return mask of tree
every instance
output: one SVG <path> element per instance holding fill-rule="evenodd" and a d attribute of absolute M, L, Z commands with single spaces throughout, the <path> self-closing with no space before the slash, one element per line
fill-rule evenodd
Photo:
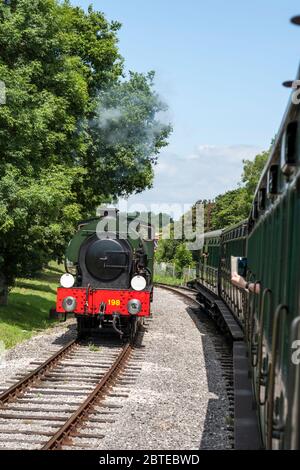
<path fill-rule="evenodd" d="M 214 230 L 220 229 L 237 223 L 247 217 L 249 213 L 247 202 L 246 204 L 247 193 L 245 188 L 239 188 L 234 190 L 228 191 L 225 193 L 216 197 L 214 206 L 212 210 L 211 217 L 211 229 Z"/>
<path fill-rule="evenodd" d="M 198 200 L 192 208 L 193 226 L 195 226 L 196 222 L 196 207 L 199 203 L 203 205 L 204 213 L 204 232 L 207 232 L 211 230 L 211 216 L 215 203 L 213 200 L 209 200 L 203 199 L 205 200 Z"/>
<path fill-rule="evenodd" d="M 254 160 L 243 160 L 244 165 L 243 169 L 242 180 L 247 193 L 246 197 L 246 201 L 249 211 L 251 207 L 255 191 L 257 186 L 264 167 L 267 161 L 270 154 L 270 149 L 269 151 L 265 151 L 257 155 Z"/>
<path fill-rule="evenodd" d="M 259 154 L 253 160 L 244 160 L 244 165 L 241 180 L 242 186 L 234 190 L 229 191 L 216 197 L 215 202 L 211 211 L 212 230 L 223 228 L 234 224 L 248 217 L 250 212 L 256 188 L 264 167 L 269 156 L 270 151 L 266 151 Z"/>
<path fill-rule="evenodd" d="M 242 178 L 242 182 L 245 183 L 245 186 L 248 192 L 253 195 L 255 191 L 261 175 L 265 165 L 267 161 L 270 154 L 270 149 L 269 151 L 265 151 L 257 155 L 252 162 L 252 160 L 244 160 L 243 162 L 244 164 Z"/>
<path fill-rule="evenodd" d="M 162 146 L 166 145 L 171 128 L 158 122 L 157 115 L 165 106 L 154 91 L 154 74 L 143 75 L 132 73 L 127 80 L 123 72 L 123 61 L 117 48 L 117 32 L 121 24 L 107 21 L 102 13 L 94 11 L 91 6 L 87 12 L 71 5 L 69 1 L 47 0 L 13 0 L 0 4 L 0 79 L 6 83 L 7 104 L 0 107 L 0 282 L 5 302 L 7 287 L 13 285 L 15 277 L 31 275 L 50 259 L 60 259 L 78 219 L 94 213 L 96 206 L 107 199 L 141 190 L 151 185 L 157 153 Z"/>
<path fill-rule="evenodd" d="M 157 249 L 155 255 L 155 257 L 158 262 L 173 262 L 177 248 L 181 242 L 180 240 L 168 239 L 160 239 L 158 243 Z"/>
<path fill-rule="evenodd" d="M 7 85 L 7 106 L 0 106 L 0 147 L 1 163 L 10 163 L 35 176 L 40 169 L 57 163 L 72 166 L 80 164 L 85 160 L 90 143 L 90 138 L 85 120 L 92 116 L 97 105 L 96 100 L 99 90 L 109 86 L 111 82 L 117 80 L 122 71 L 122 62 L 118 52 L 116 32 L 120 25 L 116 23 L 108 23 L 102 14 L 91 10 L 86 14 L 82 9 L 72 7 L 67 1 L 62 4 L 55 0 L 11 0 L 10 5 L 0 4 L 0 77 Z M 0 175 L 3 174 L 3 165 L 0 165 Z"/>
<path fill-rule="evenodd" d="M 184 268 L 189 266 L 193 263 L 193 259 L 191 251 L 189 251 L 185 243 L 180 243 L 176 248 L 174 260 L 176 271 L 179 277 L 182 277 Z"/>
<path fill-rule="evenodd" d="M 76 195 L 70 190 L 74 177 L 78 178 L 78 172 L 71 169 L 67 172 L 64 167 L 57 166 L 42 171 L 39 180 L 22 175 L 21 171 L 11 166 L 7 166 L 6 172 L 0 180 L 0 264 L 1 268 L 0 289 L 0 303 L 5 304 L 7 300 L 8 287 L 13 285 L 15 276 L 31 276 L 51 259 L 57 259 L 61 261 L 65 248 L 66 239 L 73 230 L 75 220 L 80 219 L 80 207 L 76 201 Z"/>

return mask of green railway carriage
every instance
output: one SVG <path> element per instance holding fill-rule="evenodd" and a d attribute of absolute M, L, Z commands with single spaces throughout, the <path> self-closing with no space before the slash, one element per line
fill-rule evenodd
<path fill-rule="evenodd" d="M 263 172 L 256 192 L 249 224 L 248 253 L 248 262 L 249 276 L 261 283 L 260 298 L 252 312 L 253 318 L 252 325 L 253 331 L 249 337 L 253 357 L 255 394 L 258 402 L 264 440 L 266 448 L 300 448 L 299 428 L 300 424 L 299 403 L 300 399 L 299 364 L 293 363 L 294 341 L 300 338 L 300 209 L 300 114 L 299 105 L 294 104 L 291 99 L 268 162 Z"/>
<path fill-rule="evenodd" d="M 245 297 L 243 292 L 231 284 L 230 280 L 231 266 L 231 257 L 246 257 L 246 245 L 248 225 L 247 220 L 223 230 L 218 230 L 205 233 L 203 247 L 193 255 L 196 262 L 196 267 L 197 281 L 208 290 L 223 298 L 233 311 L 240 322 L 244 322 L 243 312 L 244 312 L 243 306 Z"/>
<path fill-rule="evenodd" d="M 216 293 L 218 289 L 218 275 L 220 252 L 220 238 L 222 231 L 218 230 L 219 231 L 210 232 L 205 235 L 204 240 L 204 244 L 201 250 L 198 253 L 197 251 L 196 260 L 198 255 L 199 262 L 196 265 L 197 278 L 203 285 L 211 290 Z"/>
<path fill-rule="evenodd" d="M 246 258 L 246 246 L 248 227 L 247 219 L 240 223 L 223 230 L 220 237 L 220 244 L 221 248 L 220 252 L 219 269 L 220 270 L 218 291 L 219 295 L 223 298 L 234 314 L 237 320 L 244 326 L 246 320 L 245 315 L 247 308 L 247 297 L 244 291 L 238 288 L 231 283 L 231 256 Z"/>
<path fill-rule="evenodd" d="M 251 371 L 253 394 L 257 407 L 257 413 L 260 425 L 261 441 L 266 449 L 300 449 L 300 258 L 300 107 L 291 100 L 284 117 L 268 161 L 264 169 L 254 197 L 252 209 L 249 219 L 237 225 L 218 232 L 206 233 L 203 250 L 199 254 L 196 284 L 215 295 L 225 303 L 243 330 L 248 352 L 249 366 Z M 260 284 L 259 294 L 255 288 L 253 294 L 231 285 L 231 257 L 246 257 L 247 263 L 246 275 L 248 282 Z"/>

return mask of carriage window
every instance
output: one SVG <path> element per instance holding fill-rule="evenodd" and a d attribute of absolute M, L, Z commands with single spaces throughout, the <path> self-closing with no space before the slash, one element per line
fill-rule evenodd
<path fill-rule="evenodd" d="M 284 174 L 288 175 L 292 172 L 297 161 L 297 145 L 298 125 L 298 121 L 293 121 L 288 124 L 282 143 L 281 156 L 281 168 Z"/>
<path fill-rule="evenodd" d="M 239 276 L 246 277 L 247 271 L 247 258 L 243 257 L 237 257 L 231 256 L 231 273 L 232 277 L 236 272 Z"/>
<path fill-rule="evenodd" d="M 278 165 L 271 165 L 268 176 L 268 190 L 270 194 L 278 194 Z"/>
<path fill-rule="evenodd" d="M 258 208 L 258 202 L 256 201 L 255 200 L 252 211 L 252 215 L 255 220 L 258 219 L 259 215 Z"/>
<path fill-rule="evenodd" d="M 259 208 L 260 210 L 264 210 L 266 207 L 266 188 L 261 188 L 259 192 Z"/>

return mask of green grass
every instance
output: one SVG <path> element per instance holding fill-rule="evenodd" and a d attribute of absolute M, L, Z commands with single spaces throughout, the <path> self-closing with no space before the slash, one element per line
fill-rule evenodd
<path fill-rule="evenodd" d="M 56 290 L 59 284 L 59 279 L 64 270 L 63 268 L 53 263 L 34 279 L 18 279 L 15 286 L 9 294 L 8 306 L 0 306 L 0 340 L 2 340 L 7 348 L 11 348 L 20 342 L 49 327 L 58 322 L 49 318 L 49 309 L 55 306 L 56 298 Z"/>
<path fill-rule="evenodd" d="M 182 278 L 175 278 L 171 276 L 154 275 L 154 282 L 165 284 L 173 286 L 185 284 Z"/>
<path fill-rule="evenodd" d="M 101 348 L 96 346 L 97 345 L 95 345 L 91 343 L 90 343 L 88 347 L 89 347 L 89 351 L 96 352 L 101 350 Z"/>
<path fill-rule="evenodd" d="M 10 348 L 39 332 L 57 323 L 57 321 L 49 319 L 49 312 L 50 308 L 55 306 L 56 298 L 56 290 L 58 286 L 60 276 L 64 272 L 64 268 L 52 262 L 49 267 L 33 279 L 18 279 L 15 286 L 9 294 L 8 306 L 0 306 L 0 341 L 4 342 L 6 348 Z M 156 275 L 153 281 L 171 285 L 179 285 L 183 283 L 183 279 L 179 279 L 168 276 L 162 276 Z"/>

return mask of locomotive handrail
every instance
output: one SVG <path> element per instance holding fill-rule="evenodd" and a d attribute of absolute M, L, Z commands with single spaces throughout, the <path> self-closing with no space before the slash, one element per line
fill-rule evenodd
<path fill-rule="evenodd" d="M 300 393 L 300 365 L 295 363 L 291 361 L 291 370 L 289 384 L 289 402 L 290 404 L 288 413 L 288 417 L 290 436 L 289 435 L 290 442 L 289 442 L 291 450 L 296 450 L 300 448 L 300 406 L 298 402 Z M 291 327 L 291 344 L 294 341 L 299 339 L 300 315 L 293 320 Z M 295 402 L 295 408 L 293 405 Z M 293 423 L 295 423 L 295 429 Z"/>
<path fill-rule="evenodd" d="M 260 391 L 262 383 L 261 382 L 262 368 L 261 370 L 262 364 L 263 342 L 263 333 L 265 314 L 265 299 L 267 298 L 267 294 L 269 294 L 271 299 L 272 292 L 270 288 L 266 288 L 263 293 L 262 297 L 261 306 L 261 312 L 259 325 L 258 336 L 259 334 L 258 346 L 257 357 L 256 355 L 257 360 L 253 367 L 257 367 L 257 388 L 256 392 L 258 401 L 260 406 L 262 406 L 266 403 L 267 395 L 265 392 L 264 400 L 261 400 L 260 395 Z"/>
<path fill-rule="evenodd" d="M 274 425 L 273 421 L 274 405 L 275 374 L 276 368 L 278 349 L 278 342 L 279 322 L 284 314 L 282 313 L 288 314 L 288 306 L 281 304 L 276 308 L 274 319 L 272 337 L 272 351 L 270 369 L 270 377 L 268 399 L 268 405 L 267 428 L 267 449 L 272 449 L 272 445 Z M 278 426 L 275 427 L 278 428 Z"/>

